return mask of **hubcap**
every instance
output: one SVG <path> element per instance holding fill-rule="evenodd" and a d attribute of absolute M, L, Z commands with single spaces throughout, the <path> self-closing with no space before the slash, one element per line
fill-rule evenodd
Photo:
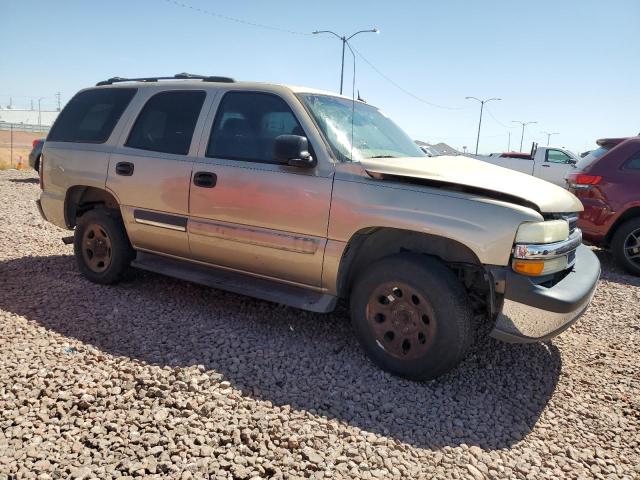
<path fill-rule="evenodd" d="M 640 265 L 640 229 L 636 229 L 629 234 L 625 240 L 623 248 L 624 248 L 624 253 L 626 258 L 636 265 Z"/>
<path fill-rule="evenodd" d="M 111 240 L 105 230 L 99 224 L 89 224 L 84 231 L 82 242 L 82 252 L 85 263 L 91 270 L 97 273 L 105 271 L 110 265 L 112 254 L 112 247 Z"/>
<path fill-rule="evenodd" d="M 435 314 L 432 307 L 422 294 L 407 284 L 401 282 L 383 283 L 373 291 L 366 308 L 366 319 L 375 336 L 377 345 L 393 357 L 404 360 L 409 360 L 419 358 L 427 352 L 433 341 L 436 328 Z"/>

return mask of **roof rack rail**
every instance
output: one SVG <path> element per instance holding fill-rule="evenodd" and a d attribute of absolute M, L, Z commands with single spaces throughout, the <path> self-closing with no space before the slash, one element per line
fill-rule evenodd
<path fill-rule="evenodd" d="M 183 72 L 172 76 L 147 77 L 137 78 L 133 78 L 113 77 L 103 81 L 98 82 L 95 86 L 101 86 L 124 82 L 156 82 L 160 80 L 169 80 L 184 79 L 201 80 L 206 82 L 235 83 L 234 78 L 219 76 L 208 76 L 191 74 Z"/>

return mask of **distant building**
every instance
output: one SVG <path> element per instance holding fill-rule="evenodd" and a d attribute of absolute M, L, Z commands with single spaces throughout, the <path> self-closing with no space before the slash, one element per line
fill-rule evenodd
<path fill-rule="evenodd" d="M 24 109 L 18 109 L 14 108 L 10 109 L 4 108 L 0 108 L 0 122 L 19 124 L 40 125 L 50 127 L 57 117 L 60 112 L 57 111 L 43 110 L 39 114 L 38 110 Z"/>
<path fill-rule="evenodd" d="M 415 142 L 426 154 L 430 156 L 449 155 L 461 155 L 461 152 L 460 152 L 447 144 L 442 142 L 436 144 L 432 144 L 419 140 L 415 140 Z"/>

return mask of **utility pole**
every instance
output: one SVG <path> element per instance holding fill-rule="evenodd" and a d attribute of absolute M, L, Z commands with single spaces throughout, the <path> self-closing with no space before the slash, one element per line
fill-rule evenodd
<path fill-rule="evenodd" d="M 468 96 L 464 98 L 468 100 L 470 99 L 478 101 L 481 105 L 479 121 L 478 129 L 476 146 L 475 153 L 477 156 L 478 152 L 479 140 L 480 136 L 481 126 L 482 121 L 483 111 L 484 104 L 494 100 L 499 102 L 502 98 L 497 98 L 495 97 L 487 99 L 482 100 L 475 97 L 469 96 Z"/>
<path fill-rule="evenodd" d="M 61 110 L 61 92 L 58 91 L 56 94 L 57 102 L 57 111 L 60 112 Z"/>
<path fill-rule="evenodd" d="M 522 128 L 521 140 L 520 147 L 520 152 L 522 152 L 522 148 L 523 142 L 524 132 L 526 125 L 532 124 L 536 124 L 538 122 L 536 121 L 530 121 L 526 122 L 518 121 L 514 121 L 512 120 L 513 123 L 517 123 L 521 124 Z"/>
<path fill-rule="evenodd" d="M 34 110 L 34 106 L 33 99 L 31 99 L 30 102 L 30 110 L 32 111 Z"/>
<path fill-rule="evenodd" d="M 540 132 L 542 133 L 546 135 L 547 135 L 547 146 L 549 146 L 550 141 L 550 137 L 555 134 L 559 134 L 559 132 Z"/>
<path fill-rule="evenodd" d="M 511 135 L 511 131 L 508 131 L 508 145 L 507 152 L 510 152 L 511 150 L 510 151 Z"/>
<path fill-rule="evenodd" d="M 379 34 L 381 32 L 375 27 L 368 30 L 364 30 L 358 31 L 354 33 L 347 37 L 346 35 L 341 36 L 336 33 L 332 31 L 327 30 L 321 31 L 313 31 L 312 34 L 317 34 L 328 33 L 333 35 L 339 39 L 342 43 L 342 53 L 341 66 L 340 89 L 340 94 L 344 93 L 343 92 L 344 64 L 345 47 L 350 39 L 357 35 L 361 33 L 375 33 Z"/>
<path fill-rule="evenodd" d="M 12 109 L 12 97 L 10 97 L 9 100 L 9 105 L 7 107 L 8 109 Z"/>
<path fill-rule="evenodd" d="M 41 128 L 41 100 L 45 98 L 44 97 L 40 97 L 39 99 L 38 97 L 38 124 Z"/>

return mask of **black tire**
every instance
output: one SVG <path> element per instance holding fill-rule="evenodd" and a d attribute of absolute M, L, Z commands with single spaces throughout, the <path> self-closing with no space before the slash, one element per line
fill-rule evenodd
<path fill-rule="evenodd" d="M 611 249 L 615 260 L 618 265 L 628 272 L 634 275 L 640 276 L 640 216 L 627 221 L 618 227 L 612 238 L 611 245 Z M 632 256 L 639 255 L 636 257 Z"/>
<path fill-rule="evenodd" d="M 131 246 L 119 213 L 102 208 L 97 208 L 84 213 L 78 220 L 74 235 L 74 252 L 78 268 L 85 277 L 94 283 L 103 284 L 113 284 L 120 280 L 127 270 L 135 254 Z"/>
<path fill-rule="evenodd" d="M 435 258 L 413 254 L 397 254 L 377 261 L 358 275 L 353 286 L 351 298 L 351 318 L 356 335 L 368 356 L 381 368 L 393 374 L 413 380 L 426 380 L 435 378 L 454 368 L 465 356 L 472 342 L 472 309 L 467 293 L 452 271 Z M 392 290 L 391 297 L 385 297 L 387 287 L 395 284 L 402 286 Z"/>

